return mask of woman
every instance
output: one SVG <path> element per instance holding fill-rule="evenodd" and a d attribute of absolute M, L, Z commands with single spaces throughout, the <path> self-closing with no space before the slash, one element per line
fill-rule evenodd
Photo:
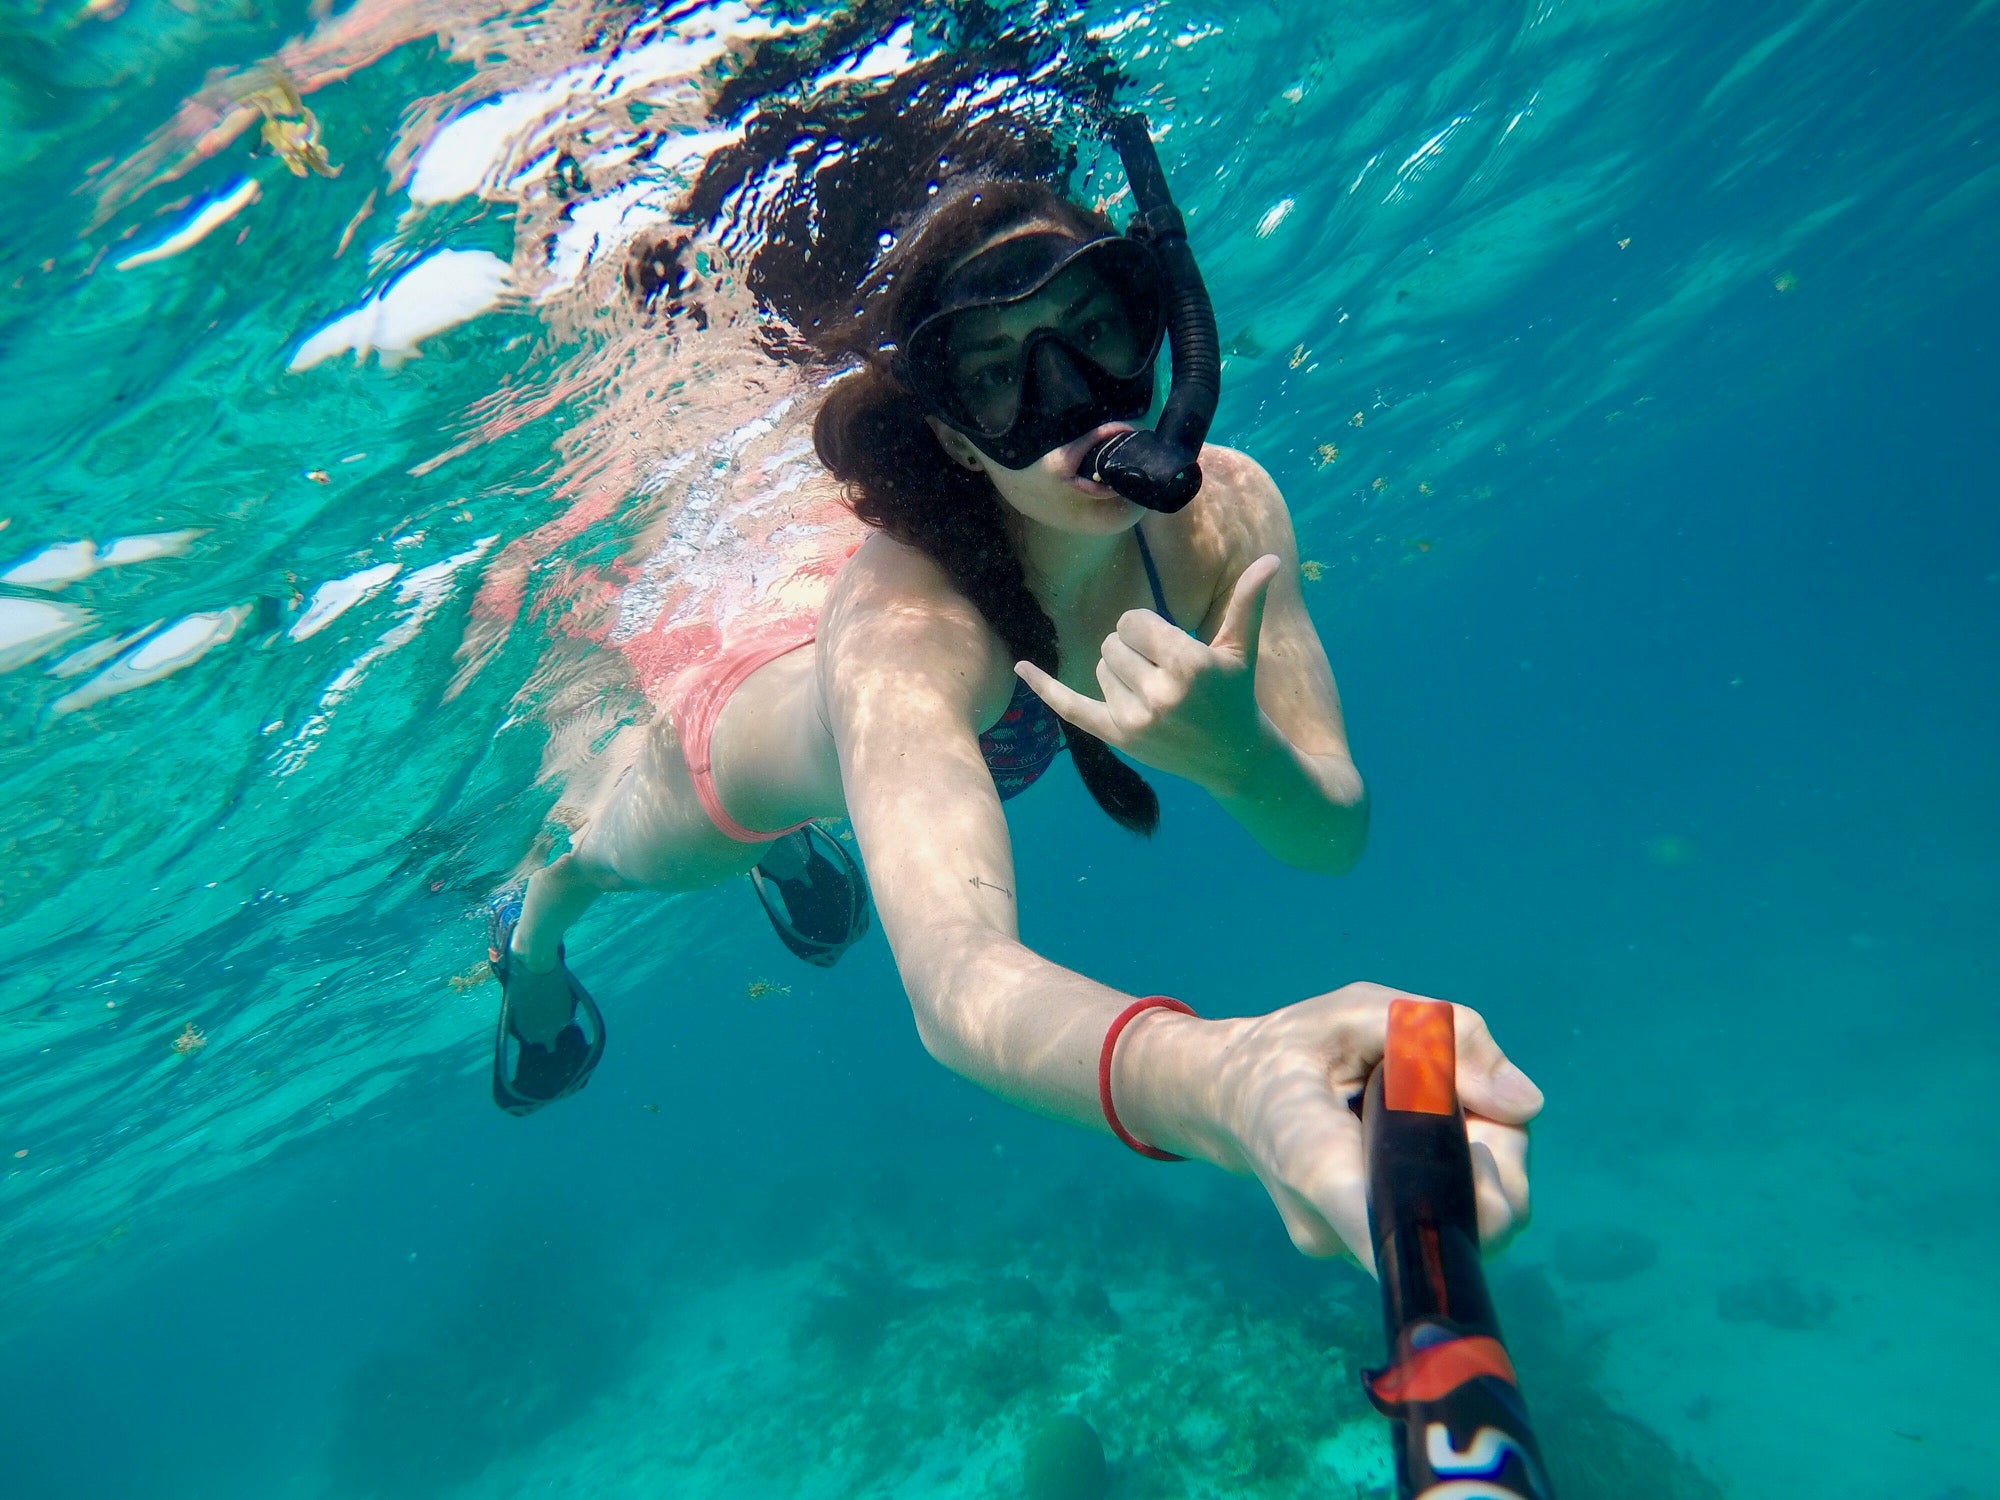
<path fill-rule="evenodd" d="M 1261 1178 L 1302 1251 L 1370 1259 L 1354 1096 L 1382 1051 L 1389 989 L 1357 984 L 1255 1017 L 1204 1021 L 1158 996 L 1137 1000 L 1040 957 L 1019 942 L 1004 800 L 1034 780 L 1065 744 L 1094 799 L 1123 827 L 1150 833 L 1159 811 L 1151 787 L 1111 751 L 1204 786 L 1268 851 L 1297 868 L 1336 875 L 1353 865 L 1365 842 L 1368 802 L 1345 739 L 1335 683 L 1304 606 L 1287 508 L 1267 474 L 1241 453 L 1205 448 L 1201 493 L 1179 513 L 1148 513 L 1077 472 L 1092 446 L 1146 412 L 1160 340 L 1159 299 L 1129 241 L 1040 182 L 959 178 L 943 186 L 871 274 L 858 315 L 814 333 L 817 354 L 855 368 L 831 384 L 814 425 L 818 457 L 874 531 L 840 570 L 815 628 L 720 658 L 689 674 L 570 852 L 531 877 L 518 920 L 498 922 L 492 958 L 504 990 L 496 1094 L 519 1113 L 580 1087 L 602 1043 L 602 1021 L 564 962 L 561 934 L 604 891 L 693 888 L 751 870 L 794 950 L 829 963 L 865 923 L 866 898 L 839 844 L 806 829 L 812 819 L 849 817 L 924 1044 L 940 1061 L 992 1091 L 1042 1113 L 1108 1129 L 1145 1154 L 1196 1157 Z M 1525 1126 L 1541 1099 L 1470 1011 L 1459 1010 L 1459 1051 L 1485 1235 L 1504 1236 L 1526 1216 Z"/>

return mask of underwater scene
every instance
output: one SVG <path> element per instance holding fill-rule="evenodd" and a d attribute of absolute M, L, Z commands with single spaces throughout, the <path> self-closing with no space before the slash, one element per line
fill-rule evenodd
<path fill-rule="evenodd" d="M 1212 1017 L 1253 1017 L 1362 979 L 1473 1006 L 1547 1100 L 1532 1129 L 1533 1220 L 1485 1268 L 1554 1492 L 1565 1500 L 1989 1500 L 2000 1495 L 1995 1087 L 2000 1087 L 2000 421 L 2000 5 L 1991 0 L 1472 0 L 938 0 L 9 0 L 0 30 L 0 1258 L 0 1493 L 12 1500 L 499 1500 L 639 1496 L 888 1500 L 1378 1500 L 1398 1493 L 1390 1430 L 1362 1383 L 1386 1358 L 1377 1283 L 1350 1258 L 1302 1255 L 1257 1178 L 1159 1161 L 983 1090 L 930 1055 L 879 922 L 826 968 L 786 951 L 747 879 L 595 903 L 566 940 L 609 1036 L 588 1088 L 520 1119 L 496 1107 L 491 914 L 578 837 L 672 674 L 734 629 L 815 617 L 824 594 L 777 582 L 866 533 L 815 469 L 813 413 L 845 376 L 814 351 L 954 151 L 996 141 L 1122 228 L 1135 208 L 1104 115 L 1143 112 L 1214 305 L 1222 391 L 1210 438 L 1261 463 L 1291 509 L 1299 590 L 1329 657 L 1373 817 L 1365 856 L 1339 878 L 1288 867 L 1194 782 L 1156 772 L 1158 833 L 1123 832 L 1063 761 L 1007 807 L 1022 942 L 1063 968 Z"/>

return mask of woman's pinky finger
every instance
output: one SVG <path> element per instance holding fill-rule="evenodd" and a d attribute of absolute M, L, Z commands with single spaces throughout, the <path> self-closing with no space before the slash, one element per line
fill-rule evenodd
<path fill-rule="evenodd" d="M 1476 1147 L 1482 1146 L 1489 1152 L 1495 1167 L 1499 1184 L 1513 1217 L 1524 1223 L 1529 1215 L 1530 1199 L 1527 1165 L 1528 1133 L 1519 1127 L 1472 1116 L 1467 1121 L 1468 1136 Z"/>
<path fill-rule="evenodd" d="M 1265 1186 L 1296 1248 L 1305 1255 L 1324 1259 L 1350 1255 L 1372 1273 L 1373 1263 L 1366 1227 L 1365 1207 L 1362 1213 L 1359 1234 L 1352 1233 L 1352 1226 L 1331 1222 L 1327 1214 L 1310 1199 L 1281 1183 L 1266 1182 Z"/>
<path fill-rule="evenodd" d="M 1482 1247 L 1489 1251 L 1500 1248 L 1525 1226 L 1525 1213 L 1518 1214 L 1503 1187 L 1493 1152 L 1482 1142 L 1474 1141 L 1470 1150 L 1479 1234 Z"/>
<path fill-rule="evenodd" d="M 1109 711 L 1105 704 L 1078 693 L 1031 663 L 1023 661 L 1016 664 L 1015 675 L 1023 681 L 1061 718 L 1101 738 L 1115 732 L 1109 722 Z"/>

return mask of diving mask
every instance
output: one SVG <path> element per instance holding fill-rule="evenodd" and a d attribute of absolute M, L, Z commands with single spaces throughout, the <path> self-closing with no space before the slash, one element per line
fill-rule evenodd
<path fill-rule="evenodd" d="M 895 357 L 901 379 L 931 411 L 1004 468 L 1022 469 L 1107 422 L 1141 418 L 1153 403 L 1155 366 L 1166 326 L 1162 276 L 1149 248 L 1125 236 L 1081 240 L 1057 231 L 1013 235 L 973 256 L 943 279 L 931 310 L 914 324 Z"/>

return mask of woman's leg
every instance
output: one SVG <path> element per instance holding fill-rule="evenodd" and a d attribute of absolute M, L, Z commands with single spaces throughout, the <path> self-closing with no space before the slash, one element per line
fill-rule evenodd
<path fill-rule="evenodd" d="M 530 876 L 521 913 L 509 949 L 531 972 L 544 973 L 554 970 L 563 934 L 599 895 L 617 886 L 607 885 L 571 851 Z"/>
<path fill-rule="evenodd" d="M 773 847 L 769 841 L 747 843 L 724 835 L 703 812 L 680 733 L 664 714 L 651 725 L 625 730 L 625 743 L 609 753 L 632 758 L 591 812 L 573 849 L 531 876 L 509 950 L 519 964 L 523 1030 L 544 1021 L 552 1035 L 568 1015 L 567 991 L 558 983 L 536 984 L 536 977 L 554 975 L 564 933 L 601 893 L 626 890 L 677 892 L 703 888 L 745 873 Z M 717 788 L 730 806 L 781 822 L 839 812 L 837 759 L 818 708 L 810 642 L 757 668 L 732 692 L 711 727 Z"/>
<path fill-rule="evenodd" d="M 522 907 L 509 941 L 507 994 L 512 1027 L 523 1040 L 547 1047 L 570 1021 L 574 1002 L 567 979 L 558 972 L 563 934 L 606 887 L 597 882 L 572 851 L 530 876 Z"/>
<path fill-rule="evenodd" d="M 507 1003 L 510 1027 L 525 1041 L 549 1047 L 571 1019 L 574 1001 L 560 954 L 566 932 L 600 895 L 612 891 L 649 890 L 669 893 L 698 888 L 749 867 L 758 850 L 724 839 L 701 817 L 672 728 L 663 723 L 628 731 L 640 745 L 633 760 L 586 819 L 572 849 L 531 874 L 508 945 Z"/>

